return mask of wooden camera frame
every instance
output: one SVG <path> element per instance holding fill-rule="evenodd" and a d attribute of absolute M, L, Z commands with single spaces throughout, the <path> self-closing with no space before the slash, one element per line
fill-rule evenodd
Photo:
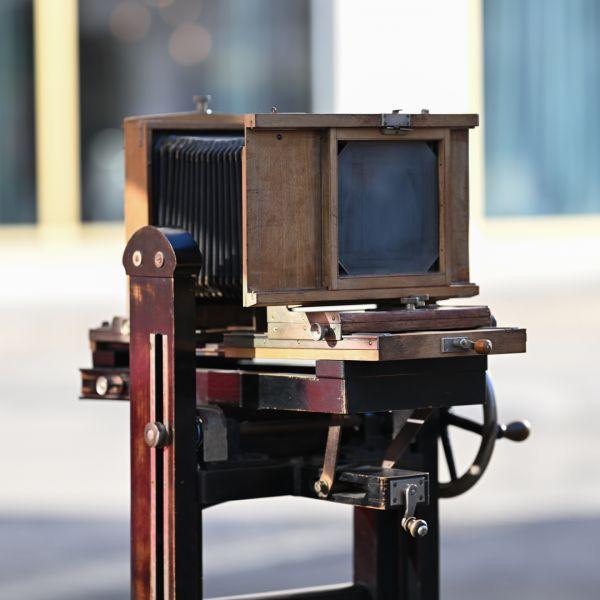
<path fill-rule="evenodd" d="M 244 135 L 245 144 L 242 156 L 242 239 L 243 281 L 242 302 L 245 307 L 278 305 L 376 301 L 392 303 L 405 296 L 426 295 L 433 299 L 474 296 L 479 288 L 469 281 L 469 263 L 468 130 L 478 124 L 478 115 L 391 114 L 351 115 L 284 114 L 210 115 L 198 113 L 183 114 L 129 118 L 125 122 L 126 182 L 125 195 L 125 217 L 128 238 L 142 226 L 152 224 L 151 149 L 155 133 L 169 131 L 197 133 L 215 131 L 237 132 Z M 340 276 L 338 270 L 338 142 L 355 140 L 372 141 L 424 141 L 437 143 L 439 202 L 439 270 L 433 273 L 386 275 L 362 275 Z"/>

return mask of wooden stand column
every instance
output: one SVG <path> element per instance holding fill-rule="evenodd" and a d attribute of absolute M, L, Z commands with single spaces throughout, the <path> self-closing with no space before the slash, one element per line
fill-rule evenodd
<path fill-rule="evenodd" d="M 201 258 L 197 245 L 189 234 L 181 231 L 144 227 L 133 235 L 124 252 L 123 263 L 130 280 L 130 323 L 131 473 L 132 598 L 136 600 L 197 600 L 202 597 L 201 526 L 197 486 L 195 390 L 195 321 L 194 276 L 200 268 Z"/>
<path fill-rule="evenodd" d="M 420 431 L 409 457 L 417 458 L 418 464 L 406 464 L 407 468 L 416 468 L 430 473 L 430 505 L 418 507 L 418 516 L 425 519 L 429 526 L 428 536 L 415 540 L 401 528 L 402 510 L 382 511 L 358 507 L 354 508 L 354 583 L 367 589 L 372 600 L 439 600 L 439 540 L 437 445 L 438 422 L 436 416 L 432 416 Z"/>

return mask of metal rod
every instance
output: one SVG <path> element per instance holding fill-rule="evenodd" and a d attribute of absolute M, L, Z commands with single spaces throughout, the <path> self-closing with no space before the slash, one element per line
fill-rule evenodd
<path fill-rule="evenodd" d="M 447 412 L 444 418 L 445 423 L 449 425 L 455 426 L 468 431 L 481 435 L 483 430 L 483 426 L 471 420 L 457 415 L 453 413 Z"/>

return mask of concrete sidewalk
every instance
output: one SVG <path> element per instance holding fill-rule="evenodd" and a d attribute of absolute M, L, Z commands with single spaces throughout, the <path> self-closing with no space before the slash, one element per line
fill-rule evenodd
<path fill-rule="evenodd" d="M 442 530 L 442 599 L 447 600 L 505 600 L 509 598 L 539 600 L 597 600 L 600 587 L 598 563 L 600 519 L 572 519 L 557 521 L 541 521 L 486 527 L 449 527 Z M 11 600 L 125 600 L 129 593 L 128 524 L 126 520 L 88 520 L 6 517 L 0 519 L 0 598 Z M 264 520 L 206 519 L 205 593 L 209 597 L 339 583 L 351 580 L 350 527 L 346 519 L 330 519 L 325 526 L 291 516 L 288 522 L 268 523 Z M 327 546 L 315 543 L 316 538 L 329 540 Z"/>

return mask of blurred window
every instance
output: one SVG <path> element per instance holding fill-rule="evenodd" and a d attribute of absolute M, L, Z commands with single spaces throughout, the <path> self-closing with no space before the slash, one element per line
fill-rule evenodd
<path fill-rule="evenodd" d="M 81 119 L 82 151 L 82 217 L 84 221 L 121 219 L 123 215 L 123 160 L 121 123 L 124 116 L 193 110 L 192 96 L 196 94 L 212 94 L 212 108 L 218 112 L 269 112 L 274 104 L 282 112 L 310 111 L 310 0 L 102 0 L 79 0 L 80 35 Z"/>
<path fill-rule="evenodd" d="M 521 215 L 591 213 L 600 211 L 600 3 L 594 0 L 484 0 L 486 161 L 486 211 L 488 215 Z"/>
<path fill-rule="evenodd" d="M 0 223 L 32 223 L 36 220 L 35 186 L 34 111 L 32 2 L 27 0 L 1 0 L 0 5 L 0 130 L 2 134 L 0 138 Z"/>

